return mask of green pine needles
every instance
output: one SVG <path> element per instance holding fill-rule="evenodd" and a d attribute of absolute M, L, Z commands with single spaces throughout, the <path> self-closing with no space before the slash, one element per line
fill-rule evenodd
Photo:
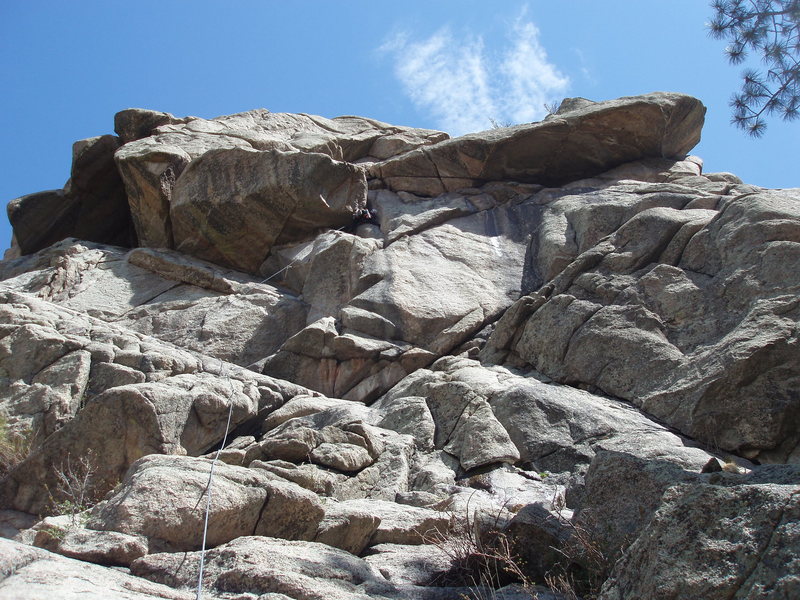
<path fill-rule="evenodd" d="M 766 129 L 765 115 L 776 115 L 787 121 L 797 119 L 800 113 L 800 0 L 715 0 L 712 4 L 715 14 L 708 26 L 712 36 L 730 42 L 725 51 L 731 64 L 742 64 L 751 53 L 761 58 L 764 66 L 762 70 L 749 68 L 742 73 L 743 81 L 740 91 L 734 94 L 730 103 L 733 110 L 732 123 L 755 137 L 761 137 Z"/>

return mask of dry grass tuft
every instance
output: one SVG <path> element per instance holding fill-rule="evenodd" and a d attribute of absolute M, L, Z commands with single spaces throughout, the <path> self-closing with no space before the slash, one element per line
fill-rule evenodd
<path fill-rule="evenodd" d="M 0 415 L 0 480 L 6 477 L 12 470 L 29 456 L 31 451 L 34 434 L 32 430 L 26 429 L 19 431 L 15 431 L 11 430 L 6 419 Z"/>
<path fill-rule="evenodd" d="M 504 520 L 502 507 L 494 516 L 481 516 L 477 510 L 471 511 L 468 504 L 464 515 L 451 514 L 450 526 L 444 531 L 435 530 L 421 534 L 426 543 L 435 545 L 450 558 L 451 567 L 447 572 L 440 574 L 432 584 L 443 586 L 470 587 L 470 594 L 461 596 L 466 600 L 490 600 L 495 598 L 495 589 L 514 583 L 533 599 L 537 597 L 533 590 L 533 583 L 524 573 L 524 566 L 514 550 L 513 542 L 503 531 Z"/>

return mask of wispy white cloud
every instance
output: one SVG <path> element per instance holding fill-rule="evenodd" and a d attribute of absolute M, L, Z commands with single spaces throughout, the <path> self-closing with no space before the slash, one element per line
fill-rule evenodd
<path fill-rule="evenodd" d="M 487 69 L 483 40 L 478 35 L 467 44 L 458 44 L 449 29 L 444 28 L 429 38 L 421 41 L 411 41 L 407 33 L 399 34 L 382 47 L 393 54 L 395 72 L 406 93 L 417 107 L 429 111 L 442 129 L 458 133 L 475 130 L 476 123 L 489 123 L 487 117 L 497 114 L 498 110 L 489 84 L 490 74 Z"/>
<path fill-rule="evenodd" d="M 588 62 L 585 55 L 581 49 L 577 48 L 572 49 L 577 56 L 581 66 L 580 70 L 584 78 L 588 82 L 593 85 L 597 83 L 596 78 L 592 74 L 591 70 L 589 69 Z"/>
<path fill-rule="evenodd" d="M 523 13 L 511 27 L 505 44 L 500 52 L 488 53 L 482 35 L 470 31 L 457 37 L 446 26 L 427 39 L 415 40 L 406 32 L 396 34 L 381 47 L 380 51 L 392 56 L 395 73 L 405 92 L 419 109 L 427 111 L 435 120 L 438 127 L 455 135 L 487 129 L 495 122 L 528 122 L 540 119 L 546 114 L 545 104 L 560 100 L 569 87 L 569 79 L 550 63 L 540 42 L 538 29 Z"/>

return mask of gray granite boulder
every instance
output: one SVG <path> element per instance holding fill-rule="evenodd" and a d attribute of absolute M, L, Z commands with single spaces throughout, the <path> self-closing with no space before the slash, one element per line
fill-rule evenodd
<path fill-rule="evenodd" d="M 553 186 L 595 175 L 626 162 L 648 157 L 682 157 L 699 141 L 706 108 L 696 99 L 678 94 L 655 93 L 597 103 L 586 101 L 579 105 L 565 103 L 558 111 L 542 122 L 492 130 L 448 140 L 427 148 L 421 148 L 373 167 L 375 175 L 385 181 L 390 188 L 431 196 L 492 181 L 508 180 Z"/>
<path fill-rule="evenodd" d="M 71 600 L 85 599 L 94 600 L 151 600 L 155 599 L 174 600 L 193 600 L 196 593 L 152 582 L 117 570 L 60 556 L 39 548 L 35 548 L 0 538 L 0 597 L 21 600 L 37 600 L 56 597 Z"/>
<path fill-rule="evenodd" d="M 651 522 L 616 565 L 600 596 L 604 600 L 651 597 L 671 599 L 708 598 L 774 599 L 795 597 L 800 591 L 800 568 L 797 523 L 800 518 L 800 498 L 797 486 L 766 484 L 727 487 L 684 484 L 669 488 Z"/>
<path fill-rule="evenodd" d="M 112 495 L 93 510 L 86 524 L 86 528 L 130 534 L 135 533 L 148 539 L 150 548 L 162 548 L 174 552 L 200 549 L 202 541 L 211 461 L 186 457 L 155 455 L 138 460 Z M 288 539 L 313 539 L 325 512 L 316 495 L 292 483 L 278 480 L 261 470 L 216 464 L 212 483 L 207 545 L 212 548 L 241 536 L 266 535 Z"/>

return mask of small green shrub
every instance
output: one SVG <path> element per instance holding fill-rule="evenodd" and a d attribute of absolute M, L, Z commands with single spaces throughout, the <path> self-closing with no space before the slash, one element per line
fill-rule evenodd
<path fill-rule="evenodd" d="M 45 527 L 41 530 L 50 537 L 56 540 L 63 540 L 66 536 L 68 531 L 64 528 L 59 526 L 52 525 Z"/>

